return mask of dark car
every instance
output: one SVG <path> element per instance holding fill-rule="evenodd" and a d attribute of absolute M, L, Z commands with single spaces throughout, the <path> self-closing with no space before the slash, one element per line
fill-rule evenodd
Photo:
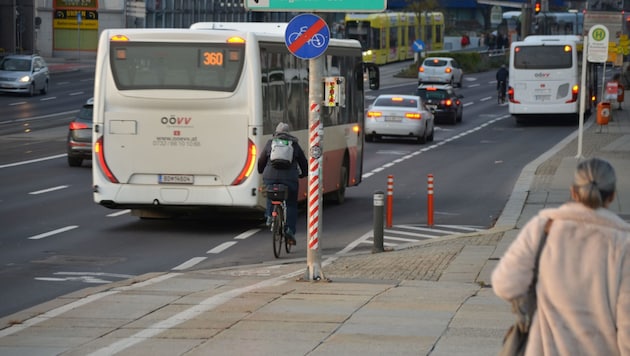
<path fill-rule="evenodd" d="M 6 55 L 0 61 L 0 92 L 26 94 L 32 96 L 37 93 L 46 94 L 48 91 L 50 78 L 48 67 L 45 61 L 42 57 L 35 55 Z"/>
<path fill-rule="evenodd" d="M 92 158 L 92 128 L 93 106 L 93 98 L 91 98 L 83 105 L 78 114 L 69 125 L 69 129 L 67 139 L 67 158 L 69 166 L 76 167 L 81 166 L 84 159 L 91 160 Z"/>
<path fill-rule="evenodd" d="M 455 124 L 462 121 L 463 113 L 463 104 L 461 100 L 463 96 L 456 93 L 451 85 L 430 85 L 424 84 L 419 86 L 415 94 L 415 95 L 419 96 L 425 101 L 426 107 L 432 111 L 436 122 L 443 122 L 451 124 Z"/>

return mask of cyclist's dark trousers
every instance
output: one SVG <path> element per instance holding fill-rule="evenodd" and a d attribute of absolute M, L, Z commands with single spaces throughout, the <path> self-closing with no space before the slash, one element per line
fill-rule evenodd
<path fill-rule="evenodd" d="M 287 210 L 286 213 L 287 222 L 287 226 L 295 236 L 296 232 L 297 214 L 297 201 L 298 189 L 299 185 L 297 181 L 285 180 L 262 180 L 266 187 L 272 184 L 283 184 L 287 186 L 289 191 L 288 193 L 288 197 L 286 201 Z M 267 216 L 271 216 L 272 208 L 271 200 L 267 198 Z"/>
<path fill-rule="evenodd" d="M 504 81 L 499 81 L 497 84 L 497 90 L 500 90 L 500 92 L 504 97 L 506 93 L 506 82 Z"/>

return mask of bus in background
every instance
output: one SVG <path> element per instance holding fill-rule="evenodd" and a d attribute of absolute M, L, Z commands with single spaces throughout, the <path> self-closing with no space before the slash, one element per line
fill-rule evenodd
<path fill-rule="evenodd" d="M 440 12 L 432 12 L 424 13 L 419 19 L 415 13 L 386 12 L 388 13 L 375 13 L 371 14 L 353 13 L 346 14 L 344 26 L 345 38 L 358 40 L 361 44 L 363 51 L 363 60 L 368 63 L 374 63 L 378 65 L 399 61 L 414 59 L 413 43 L 418 39 L 424 40 L 427 51 L 438 51 L 444 49 L 444 32 L 445 28 L 444 15 Z"/>
<path fill-rule="evenodd" d="M 584 13 L 576 11 L 571 11 L 567 12 L 542 12 L 536 15 L 533 19 L 533 35 L 583 35 Z M 503 47 L 507 50 L 512 42 L 521 40 L 521 11 L 507 11 L 502 14 L 503 20 L 497 27 L 497 29 L 492 35 L 498 38 L 499 45 L 494 47 Z"/>
<path fill-rule="evenodd" d="M 211 24 L 194 24 L 192 29 L 105 29 L 100 36 L 95 74 L 94 111 L 94 133 L 93 198 L 96 203 L 115 209 L 131 209 L 134 215 L 142 217 L 168 217 L 181 212 L 250 211 L 263 213 L 266 202 L 259 189 L 262 181 L 255 168 L 257 157 L 279 122 L 286 122 L 304 150 L 308 152 L 308 61 L 299 59 L 288 51 L 282 31 L 258 26 L 259 30 L 249 30 L 252 24 L 230 23 L 231 29 L 210 30 Z M 340 103 L 335 106 L 321 105 L 321 118 L 324 129 L 322 191 L 340 203 L 344 201 L 345 188 L 361 183 L 363 154 L 364 66 L 358 41 L 331 39 L 325 53 L 325 76 L 339 78 Z M 300 200 L 306 199 L 306 181 L 302 179 L 300 189 Z M 368 77 L 379 79 L 373 71 Z"/>
<path fill-rule="evenodd" d="M 581 85 L 581 36 L 535 36 L 529 36 L 523 41 L 513 42 L 510 48 L 509 69 L 509 86 L 508 90 L 509 112 L 515 119 L 517 123 L 523 123 L 528 119 L 538 119 L 542 117 L 552 115 L 556 117 L 564 116 L 577 122 L 579 115 Z M 592 96 L 595 92 L 590 84 L 591 72 L 587 70 L 586 98 L 585 109 L 586 113 L 590 114 L 592 106 Z"/>

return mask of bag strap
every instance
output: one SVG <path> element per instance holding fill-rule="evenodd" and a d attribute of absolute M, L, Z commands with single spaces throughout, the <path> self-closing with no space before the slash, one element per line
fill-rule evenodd
<path fill-rule="evenodd" d="M 539 267 L 539 263 L 542 251 L 545 245 L 553 220 L 549 219 L 545 224 L 536 254 L 532 280 L 528 288 L 525 298 L 516 298 L 512 300 L 512 308 L 518 317 L 518 327 L 524 332 L 528 332 L 532 320 L 537 308 L 536 286 L 537 284 Z M 521 310 L 525 307 L 525 311 Z"/>

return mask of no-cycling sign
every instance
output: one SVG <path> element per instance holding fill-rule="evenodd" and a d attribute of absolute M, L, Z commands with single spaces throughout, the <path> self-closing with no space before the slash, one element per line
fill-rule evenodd
<path fill-rule="evenodd" d="M 288 24 L 285 31 L 285 42 L 289 51 L 297 57 L 303 59 L 313 59 L 318 57 L 325 52 L 328 46 L 330 38 L 330 31 L 328 26 L 324 20 L 318 16 L 311 14 L 302 14 L 293 18 Z"/>

